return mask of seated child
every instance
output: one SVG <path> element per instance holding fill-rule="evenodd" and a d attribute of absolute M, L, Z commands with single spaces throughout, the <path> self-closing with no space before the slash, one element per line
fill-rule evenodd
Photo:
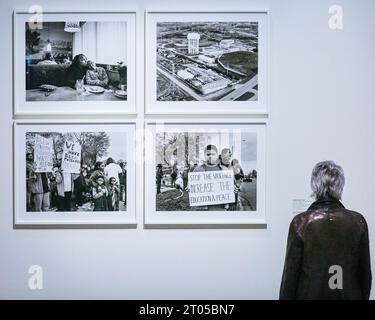
<path fill-rule="evenodd" d="M 104 68 L 96 66 L 95 62 L 91 61 L 87 61 L 87 68 L 86 75 L 85 80 L 86 78 L 86 83 L 90 85 L 96 85 L 100 86 L 105 87 L 108 85 L 108 76 Z"/>

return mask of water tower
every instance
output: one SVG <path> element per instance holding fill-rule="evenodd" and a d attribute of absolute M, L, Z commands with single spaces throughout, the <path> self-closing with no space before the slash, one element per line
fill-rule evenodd
<path fill-rule="evenodd" d="M 192 32 L 194 33 L 190 33 L 187 35 L 188 43 L 188 54 L 191 55 L 195 55 L 199 54 L 199 44 L 200 36 L 198 33 Z"/>

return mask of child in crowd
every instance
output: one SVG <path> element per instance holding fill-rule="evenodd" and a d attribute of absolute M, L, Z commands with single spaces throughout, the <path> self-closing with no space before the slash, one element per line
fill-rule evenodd
<path fill-rule="evenodd" d="M 107 202 L 108 190 L 104 184 L 105 181 L 103 176 L 99 176 L 96 180 L 96 186 L 93 186 L 92 191 L 93 200 L 94 206 L 94 211 L 107 211 L 108 209 Z"/>
<path fill-rule="evenodd" d="M 183 180 L 181 172 L 178 172 L 176 182 L 175 180 L 175 185 L 176 189 L 183 189 Z"/>
<path fill-rule="evenodd" d="M 117 184 L 116 178 L 112 177 L 109 180 L 108 191 L 107 202 L 108 210 L 111 211 L 119 211 L 119 205 L 120 189 L 118 185 Z"/>

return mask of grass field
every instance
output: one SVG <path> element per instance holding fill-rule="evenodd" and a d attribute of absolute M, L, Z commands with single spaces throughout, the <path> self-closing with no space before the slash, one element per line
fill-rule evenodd
<path fill-rule="evenodd" d="M 250 98 L 254 96 L 254 93 L 252 92 L 247 92 L 245 93 L 236 99 L 234 100 L 239 101 L 246 101 L 250 99 Z"/>
<path fill-rule="evenodd" d="M 246 75 L 247 76 L 251 76 L 257 72 L 258 66 L 258 57 L 257 53 L 250 52 L 244 51 L 238 51 L 236 52 L 226 53 L 221 56 L 219 60 L 223 66 L 233 70 L 237 71 Z"/>

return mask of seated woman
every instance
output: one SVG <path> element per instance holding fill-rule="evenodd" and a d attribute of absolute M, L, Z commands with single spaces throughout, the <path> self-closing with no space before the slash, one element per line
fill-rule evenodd
<path fill-rule="evenodd" d="M 104 87 L 108 87 L 108 76 L 104 68 L 96 66 L 95 62 L 91 61 L 88 61 L 87 64 L 86 79 L 86 83 L 90 85 L 96 85 Z"/>
<path fill-rule="evenodd" d="M 85 75 L 86 75 L 87 65 L 87 59 L 85 55 L 83 54 L 79 54 L 74 57 L 72 62 L 70 66 L 68 68 L 66 76 L 66 81 L 67 85 L 74 89 L 76 84 L 76 80 L 82 80 Z"/>

